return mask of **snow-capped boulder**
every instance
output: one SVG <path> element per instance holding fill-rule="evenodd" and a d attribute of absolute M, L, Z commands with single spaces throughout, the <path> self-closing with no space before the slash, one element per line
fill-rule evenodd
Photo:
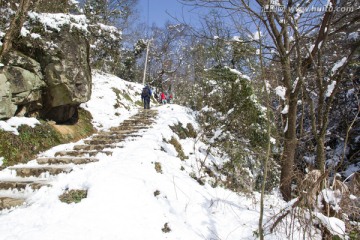
<path fill-rule="evenodd" d="M 21 36 L 14 45 L 16 49 L 3 59 L 4 66 L 2 72 L 6 71 L 6 75 L 7 80 L 2 80 L 2 85 L 9 80 L 12 97 L 11 98 L 11 106 L 3 107 L 3 110 L 0 109 L 0 118 L 9 118 L 24 109 L 28 109 L 20 112 L 25 115 L 35 110 L 45 119 L 53 120 L 59 123 L 67 122 L 77 116 L 77 109 L 80 104 L 86 102 L 90 99 L 92 82 L 90 65 L 89 64 L 89 44 L 87 40 L 87 31 L 86 18 L 81 15 L 75 15 L 59 13 L 55 14 L 29 12 L 29 20 L 25 24 L 21 32 Z M 4 102 L 10 102 L 5 99 L 8 93 L 5 91 L 0 97 Z M 36 102 L 36 108 L 27 106 L 30 104 Z M 10 111 L 5 111 L 5 109 L 13 109 Z M 16 88 L 16 92 L 12 91 Z"/>

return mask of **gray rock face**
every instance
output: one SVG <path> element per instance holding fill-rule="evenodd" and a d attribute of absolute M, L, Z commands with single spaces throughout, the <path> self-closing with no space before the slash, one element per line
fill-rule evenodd
<path fill-rule="evenodd" d="M 8 118 L 9 116 L 13 116 L 15 113 L 17 108 L 16 107 L 13 103 L 12 105 L 11 98 L 10 83 L 7 78 L 5 74 L 0 71 L 0 118 Z"/>
<path fill-rule="evenodd" d="M 41 90 L 45 85 L 40 69 L 40 64 L 19 52 L 11 52 L 5 57 L 5 61 L 8 62 L 7 66 L 0 69 L 0 118 L 8 118 L 15 115 L 24 115 L 35 111 L 41 109 Z"/>
<path fill-rule="evenodd" d="M 30 71 L 39 76 L 40 79 L 44 78 L 41 71 L 41 67 L 39 63 L 33 59 L 18 51 L 11 51 L 6 55 L 4 57 L 4 62 L 6 62 L 8 66 L 13 66 L 20 67 L 29 71 Z"/>
<path fill-rule="evenodd" d="M 64 41 L 56 43 L 59 47 L 60 51 L 57 56 L 51 55 L 49 56 L 49 62 L 43 64 L 45 79 L 49 88 L 49 93 L 52 99 L 51 106 L 56 107 L 66 104 L 78 104 L 88 101 L 91 93 L 91 73 L 88 58 L 89 49 L 85 38 L 81 38 L 75 37 L 68 32 L 65 32 Z"/>
<path fill-rule="evenodd" d="M 46 90 L 43 95 L 44 99 L 44 107 L 42 113 L 42 117 L 59 122 L 64 122 L 69 120 L 77 114 L 77 109 L 80 104 L 89 100 L 91 95 L 91 86 L 92 82 L 91 75 L 91 71 L 89 63 L 89 46 L 86 38 L 77 32 L 73 32 L 67 31 L 62 31 L 61 37 L 55 38 L 54 43 L 58 48 L 54 49 L 50 49 L 42 54 L 33 56 L 41 63 L 44 75 L 44 80 L 47 86 Z M 56 33 L 51 33 L 48 37 L 53 40 Z"/>
<path fill-rule="evenodd" d="M 41 88 L 45 86 L 45 84 L 39 76 L 23 68 L 10 66 L 11 67 L 5 67 L 4 70 L 5 75 L 10 83 L 10 89 L 12 96 L 12 101 L 17 105 L 25 104 L 26 103 L 39 100 L 41 96 L 39 96 Z"/>
<path fill-rule="evenodd" d="M 0 68 L 0 119 L 9 118 L 15 115 L 28 115 L 34 113 L 38 113 L 42 118 L 52 120 L 61 123 L 69 121 L 77 117 L 77 109 L 80 104 L 89 100 L 91 95 L 91 87 L 92 83 L 90 66 L 89 61 L 89 45 L 84 30 L 76 28 L 71 25 L 67 24 L 73 20 L 68 15 L 64 15 L 61 19 L 68 17 L 68 22 L 62 25 L 58 25 L 53 29 L 42 22 L 40 17 L 32 19 L 32 24 L 25 27 L 33 34 L 28 34 L 19 38 L 15 44 L 16 51 L 12 51 L 3 57 L 3 63 L 5 67 Z M 54 19 L 60 16 L 54 15 Z"/>

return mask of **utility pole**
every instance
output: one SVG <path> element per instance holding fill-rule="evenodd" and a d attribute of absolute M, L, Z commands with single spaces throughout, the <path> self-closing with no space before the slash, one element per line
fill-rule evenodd
<path fill-rule="evenodd" d="M 150 44 L 151 40 L 148 40 L 147 47 L 146 55 L 145 64 L 143 78 L 143 85 L 145 85 L 145 81 L 147 68 L 148 57 L 150 46 Z"/>

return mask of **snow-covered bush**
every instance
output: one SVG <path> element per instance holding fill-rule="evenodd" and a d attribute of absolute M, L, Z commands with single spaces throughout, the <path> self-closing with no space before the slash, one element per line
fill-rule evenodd
<path fill-rule="evenodd" d="M 237 191 L 248 191 L 253 189 L 257 189 L 261 186 L 262 172 L 262 158 L 265 154 L 265 146 L 269 140 L 266 128 L 266 123 L 265 108 L 258 101 L 255 95 L 248 77 L 243 75 L 235 70 L 227 68 L 218 67 L 206 70 L 206 80 L 201 88 L 205 90 L 198 101 L 197 105 L 200 106 L 200 113 L 198 118 L 204 129 L 204 134 L 212 145 L 224 149 L 230 160 L 221 167 L 223 171 L 227 176 L 226 185 L 230 188 Z M 267 190 L 273 189 L 278 180 L 278 176 L 274 161 L 270 164 L 272 167 L 267 183 Z"/>

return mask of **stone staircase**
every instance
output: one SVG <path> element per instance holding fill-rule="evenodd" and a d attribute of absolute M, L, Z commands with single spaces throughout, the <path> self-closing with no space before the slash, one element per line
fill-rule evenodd
<path fill-rule="evenodd" d="M 136 138 L 142 136 L 137 132 L 149 128 L 157 114 L 157 110 L 145 110 L 141 109 L 138 113 L 122 123 L 118 126 L 112 128 L 108 131 L 99 132 L 93 135 L 88 139 L 84 140 L 82 145 L 76 145 L 70 150 L 56 152 L 53 157 L 38 157 L 36 160 L 36 165 L 26 166 L 28 165 L 19 165 L 6 168 L 12 172 L 11 177 L 6 179 L 2 179 L 2 172 L 6 170 L 0 171 L 0 210 L 7 209 L 26 204 L 26 197 L 18 197 L 27 187 L 35 191 L 44 186 L 51 186 L 51 181 L 48 176 L 54 176 L 63 173 L 67 173 L 71 172 L 74 165 L 89 164 L 100 160 L 95 156 L 100 153 L 110 155 L 112 154 L 112 149 L 121 147 L 121 142 L 128 138 Z M 18 190 L 16 196 L 7 190 Z"/>

